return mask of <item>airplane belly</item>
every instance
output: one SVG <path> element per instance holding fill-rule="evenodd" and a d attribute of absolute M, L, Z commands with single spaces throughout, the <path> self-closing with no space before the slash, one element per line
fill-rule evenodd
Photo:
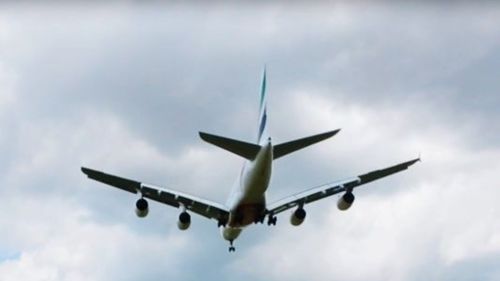
<path fill-rule="evenodd" d="M 235 227 L 243 227 L 262 220 L 265 210 L 266 201 L 265 198 L 265 193 L 268 187 L 270 180 L 272 168 L 272 146 L 269 141 L 261 150 L 254 161 L 246 162 L 238 179 L 235 193 L 230 197 L 229 204 L 231 210 L 228 222 L 228 226 Z"/>
<path fill-rule="evenodd" d="M 245 182 L 244 187 L 246 198 L 245 199 L 255 198 L 259 200 L 266 191 L 269 184 L 269 176 L 267 175 L 263 175 L 260 177 L 255 177 L 251 179 L 249 179 Z"/>
<path fill-rule="evenodd" d="M 241 199 L 241 203 L 258 203 L 262 202 L 262 198 L 268 187 L 270 181 L 271 173 L 271 167 L 270 162 L 268 165 L 264 165 L 260 164 L 253 167 L 252 172 L 246 173 L 241 183 L 243 192 L 243 195 Z"/>
<path fill-rule="evenodd" d="M 229 218 L 228 225 L 232 227 L 243 227 L 261 220 L 262 217 L 265 211 L 265 204 L 242 204 L 235 209 L 237 210 L 232 211 Z"/>

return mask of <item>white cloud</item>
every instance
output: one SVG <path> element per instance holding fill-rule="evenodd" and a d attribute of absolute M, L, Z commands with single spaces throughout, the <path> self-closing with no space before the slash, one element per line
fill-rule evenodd
<path fill-rule="evenodd" d="M 4 261 L 0 265 L 0 275 L 4 281 L 17 280 L 119 280 L 136 280 L 151 274 L 161 274 L 166 278 L 178 278 L 180 273 L 178 267 L 182 260 L 178 253 L 194 254 L 187 245 L 188 235 L 173 232 L 166 235 L 160 233 L 153 235 L 135 232 L 120 224 L 104 225 L 94 222 L 89 211 L 81 208 L 78 203 L 60 199 L 47 199 L 42 201 L 35 198 L 19 197 L 11 198 L 5 208 L 11 212 L 3 212 L 0 218 L 2 225 L 9 225 L 9 231 L 1 234 L 2 242 L 9 242 L 12 248 L 21 250 L 19 257 Z M 142 271 L 145 267 L 149 268 L 149 272 Z M 13 214 L 17 220 L 12 220 Z"/>
<path fill-rule="evenodd" d="M 14 72 L 8 69 L 6 65 L 0 61 L 0 109 L 2 109 L 9 105 L 11 105 L 16 99 L 15 93 L 16 79 Z"/>

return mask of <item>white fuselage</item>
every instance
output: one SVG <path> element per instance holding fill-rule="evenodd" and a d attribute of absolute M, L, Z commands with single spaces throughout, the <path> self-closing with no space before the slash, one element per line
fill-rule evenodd
<path fill-rule="evenodd" d="M 229 219 L 226 226 L 222 230 L 222 234 L 225 239 L 231 241 L 236 239 L 242 230 L 243 227 L 262 220 L 266 209 L 266 204 L 265 193 L 268 187 L 271 178 L 273 154 L 273 149 L 270 138 L 260 144 L 262 147 L 254 160 L 249 160 L 245 161 L 243 166 L 230 195 L 227 202 L 230 212 Z"/>

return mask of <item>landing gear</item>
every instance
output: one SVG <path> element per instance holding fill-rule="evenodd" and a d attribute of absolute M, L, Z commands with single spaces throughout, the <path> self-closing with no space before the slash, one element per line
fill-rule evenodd
<path fill-rule="evenodd" d="M 271 214 L 270 214 L 268 218 L 267 224 L 270 226 L 271 225 L 276 225 L 277 219 L 277 217 L 276 217 Z"/>
<path fill-rule="evenodd" d="M 228 252 L 235 252 L 235 247 L 233 245 L 233 240 L 230 240 L 230 246 L 228 250 L 230 251 Z"/>
<path fill-rule="evenodd" d="M 255 224 L 262 223 L 260 224 L 264 223 L 265 215 L 263 215 L 261 216 L 256 218 L 254 221 Z"/>
<path fill-rule="evenodd" d="M 227 224 L 227 220 L 221 219 L 217 221 L 219 222 L 217 224 L 219 229 L 222 225 L 224 228 Z"/>

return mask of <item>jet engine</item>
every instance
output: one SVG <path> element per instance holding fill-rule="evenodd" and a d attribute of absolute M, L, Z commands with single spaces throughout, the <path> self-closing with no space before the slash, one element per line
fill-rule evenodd
<path fill-rule="evenodd" d="M 178 220 L 177 225 L 180 230 L 185 230 L 189 228 L 191 221 L 191 217 L 188 213 L 184 211 L 179 215 L 179 219 Z"/>
<path fill-rule="evenodd" d="M 355 199 L 355 196 L 351 193 L 353 192 L 347 192 L 341 197 L 340 197 L 337 203 L 337 205 L 338 209 L 344 211 L 350 208 Z"/>
<path fill-rule="evenodd" d="M 290 219 L 290 223 L 295 226 L 298 226 L 303 223 L 304 220 L 306 216 L 306 211 L 302 208 L 299 207 L 293 212 Z"/>
<path fill-rule="evenodd" d="M 148 212 L 149 212 L 148 203 L 144 198 L 140 198 L 136 203 L 136 207 L 135 212 L 137 216 L 142 218 L 147 216 Z"/>

